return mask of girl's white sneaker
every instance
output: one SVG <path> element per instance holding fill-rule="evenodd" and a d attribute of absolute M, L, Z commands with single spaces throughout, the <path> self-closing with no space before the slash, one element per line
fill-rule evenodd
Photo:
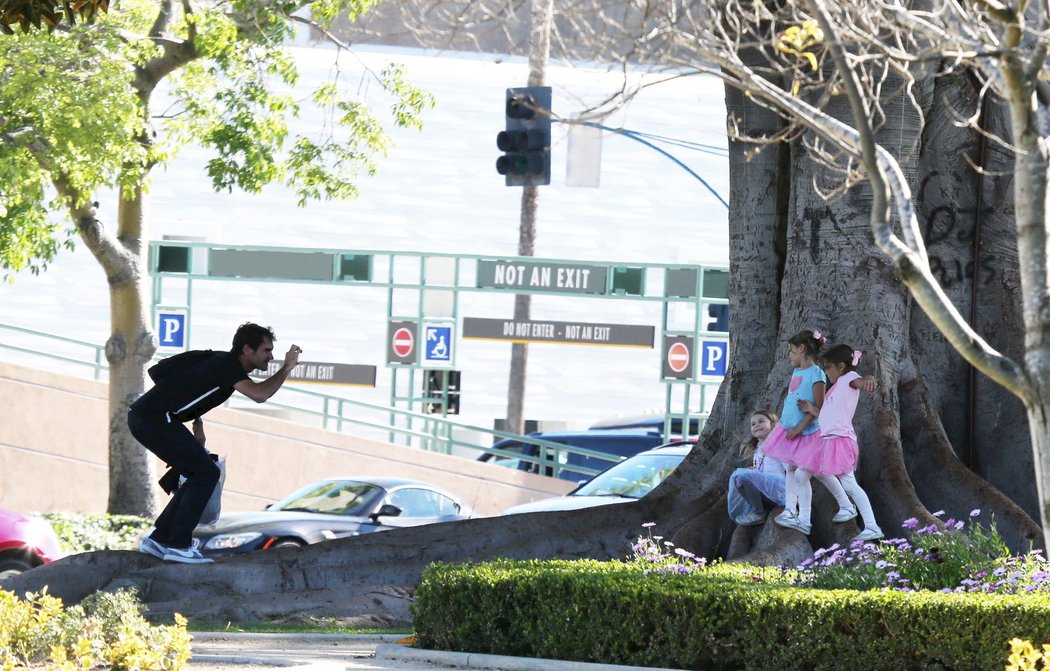
<path fill-rule="evenodd" d="M 857 517 L 858 511 L 855 506 L 850 506 L 848 507 L 840 508 L 832 518 L 832 522 L 837 523 L 845 522 L 853 519 Z"/>
<path fill-rule="evenodd" d="M 854 537 L 854 540 L 863 541 L 868 541 L 877 540 L 883 538 L 884 534 L 880 528 L 876 527 L 866 528 Z"/>
<path fill-rule="evenodd" d="M 796 530 L 805 535 L 809 535 L 811 531 L 811 525 L 803 523 L 797 516 L 793 516 L 785 520 L 781 520 L 779 515 L 774 521 L 778 526 Z"/>

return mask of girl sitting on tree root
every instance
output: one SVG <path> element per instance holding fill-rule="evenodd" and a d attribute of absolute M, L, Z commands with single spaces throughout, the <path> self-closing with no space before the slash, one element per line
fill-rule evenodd
<path fill-rule="evenodd" d="M 766 455 L 763 449 L 763 442 L 772 430 L 779 417 L 771 410 L 759 409 L 752 413 L 750 419 L 751 438 L 742 444 L 740 452 L 741 458 L 750 462 L 750 467 L 737 468 L 730 477 L 727 496 L 729 516 L 739 525 L 756 525 L 766 522 L 770 506 L 784 506 L 785 486 L 785 464 L 777 458 Z"/>

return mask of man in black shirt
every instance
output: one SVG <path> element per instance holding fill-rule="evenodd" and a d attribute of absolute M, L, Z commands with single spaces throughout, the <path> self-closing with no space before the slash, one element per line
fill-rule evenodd
<path fill-rule="evenodd" d="M 241 325 L 235 334 L 230 352 L 194 351 L 171 357 L 152 367 L 149 372 L 156 384 L 130 406 L 128 416 L 129 429 L 135 438 L 150 451 L 186 478 L 155 522 L 154 531 L 140 545 L 140 550 L 164 560 L 191 563 L 211 562 L 192 546 L 192 534 L 219 479 L 219 469 L 204 447 L 205 438 L 201 416 L 226 401 L 235 389 L 259 404 L 266 401 L 281 387 L 297 364 L 302 350 L 294 344 L 290 347 L 281 367 L 275 374 L 259 382 L 251 380 L 248 374 L 255 370 L 266 370 L 273 357 L 274 332 L 270 329 L 250 322 Z M 193 420 L 192 433 L 183 423 Z"/>

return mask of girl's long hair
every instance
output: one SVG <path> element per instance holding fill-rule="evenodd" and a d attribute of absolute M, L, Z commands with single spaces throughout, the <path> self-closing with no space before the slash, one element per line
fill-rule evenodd
<path fill-rule="evenodd" d="M 803 330 L 790 337 L 788 340 L 789 345 L 799 346 L 803 347 L 804 353 L 811 359 L 816 359 L 822 348 L 827 343 L 827 339 L 823 334 L 819 334 L 811 330 Z"/>
<path fill-rule="evenodd" d="M 819 362 L 830 364 L 844 364 L 846 372 L 856 370 L 853 364 L 853 360 L 855 352 L 852 347 L 846 344 L 837 344 L 820 353 Z"/>
<path fill-rule="evenodd" d="M 753 436 L 749 435 L 747 439 L 740 445 L 739 454 L 741 459 L 750 459 L 756 450 L 759 443 L 758 439 Z M 765 408 L 755 410 L 749 415 L 749 419 L 756 415 L 760 415 L 769 419 L 771 424 L 775 426 L 779 419 L 778 415 L 773 411 Z"/>

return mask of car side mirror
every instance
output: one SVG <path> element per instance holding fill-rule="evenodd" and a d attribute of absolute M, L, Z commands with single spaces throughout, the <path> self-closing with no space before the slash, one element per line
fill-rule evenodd
<path fill-rule="evenodd" d="M 371 513 L 368 517 L 374 522 L 378 522 L 379 517 L 395 517 L 401 515 L 403 509 L 391 504 L 383 504 L 378 511 Z"/>

